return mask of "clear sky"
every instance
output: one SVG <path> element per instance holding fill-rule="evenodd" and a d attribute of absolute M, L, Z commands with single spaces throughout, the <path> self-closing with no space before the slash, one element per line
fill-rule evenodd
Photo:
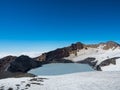
<path fill-rule="evenodd" d="M 49 50 L 68 45 L 71 43 L 77 42 L 79 41 L 87 43 L 91 42 L 110 41 L 108 40 L 118 41 L 119 43 L 120 35 L 120 0 L 0 0 L 0 51 L 1 53 L 6 52 L 32 52 L 33 51 L 38 52 L 36 51 L 41 52 Z"/>

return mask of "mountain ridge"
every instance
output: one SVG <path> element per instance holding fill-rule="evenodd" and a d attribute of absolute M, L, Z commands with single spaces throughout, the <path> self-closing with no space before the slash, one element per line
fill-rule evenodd
<path fill-rule="evenodd" d="M 101 65 L 102 62 L 108 59 L 109 59 L 110 62 L 114 57 L 116 61 L 116 57 L 118 57 L 117 60 L 120 56 L 120 54 L 118 54 L 118 56 L 111 57 L 108 55 L 108 56 L 105 54 L 110 54 L 108 52 L 117 54 L 115 53 L 120 51 L 120 44 L 117 43 L 113 41 L 107 41 L 109 42 L 104 42 L 97 44 L 84 44 L 80 42 L 79 42 L 72 44 L 69 46 L 61 48 L 59 48 L 55 50 L 44 53 L 41 55 L 37 57 L 33 58 L 28 57 L 29 56 L 23 55 L 18 57 L 14 56 L 6 56 L 9 58 L 3 57 L 5 58 L 0 59 L 1 63 L 0 61 L 0 71 L 3 71 L 7 69 L 8 70 L 14 72 L 26 72 L 33 68 L 40 67 L 40 66 L 44 64 L 57 62 L 58 63 L 70 63 L 75 62 L 79 63 L 88 64 L 97 70 L 101 70 L 101 68 L 100 67 L 104 65 Z M 25 59 L 27 56 L 27 60 L 31 61 L 29 63 L 25 63 L 27 64 L 25 66 L 24 63 L 21 63 L 16 66 L 15 64 L 19 61 L 22 62 L 22 60 L 18 60 L 18 58 L 20 58 L 22 57 L 24 62 L 27 62 L 26 59 Z M 37 62 L 34 66 L 34 67 L 31 66 L 32 61 L 33 62 Z M 103 59 L 99 62 L 99 65 L 98 62 L 99 60 L 96 59 Z M 106 62 L 107 63 L 106 65 L 112 64 L 107 62 Z M 102 54 L 103 56 L 106 55 L 104 56 L 106 57 L 101 58 Z M 91 60 L 91 58 L 96 58 L 93 60 Z M 12 70 L 11 67 L 15 69 L 16 70 Z M 39 62 L 39 65 L 36 64 Z M 31 67 L 28 67 L 26 66 L 30 66 Z M 4 68 L 1 67 L 6 67 Z M 98 58 L 99 56 L 100 58 Z M 27 67 L 27 69 L 25 68 Z M 92 55 L 93 54 L 95 55 Z M 14 59 L 11 59 L 12 58 Z M 22 67 L 23 66 L 25 67 Z"/>

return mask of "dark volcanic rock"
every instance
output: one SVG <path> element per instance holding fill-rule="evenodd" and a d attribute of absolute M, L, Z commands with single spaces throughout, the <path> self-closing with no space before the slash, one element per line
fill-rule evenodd
<path fill-rule="evenodd" d="M 14 56 L 8 56 L 6 57 L 5 57 L 1 59 L 0 60 L 0 72 L 2 72 L 6 70 L 10 63 L 16 59 L 18 57 Z"/>
<path fill-rule="evenodd" d="M 110 58 L 102 61 L 100 64 L 95 66 L 95 69 L 99 71 L 102 71 L 101 67 L 108 66 L 111 64 L 117 65 L 116 64 L 116 59 L 119 59 L 120 57 L 113 57 L 115 58 Z"/>
<path fill-rule="evenodd" d="M 105 60 L 99 64 L 100 67 L 107 66 L 111 64 L 117 65 L 116 64 L 116 59 L 119 59 L 120 57 L 116 57 L 112 58 Z"/>
<path fill-rule="evenodd" d="M 94 60 L 97 58 L 89 57 L 85 59 L 77 62 L 77 63 L 86 64 L 91 65 L 89 66 L 95 67 L 95 66 L 97 62 L 97 61 Z"/>
<path fill-rule="evenodd" d="M 8 69 L 8 71 L 13 72 L 26 72 L 33 68 L 35 68 L 42 65 L 41 64 L 39 61 L 36 61 L 27 56 L 22 55 L 22 56 L 16 58 L 10 65 Z"/>
<path fill-rule="evenodd" d="M 98 71 L 102 71 L 100 66 L 98 64 L 94 69 Z"/>
<path fill-rule="evenodd" d="M 75 63 L 73 61 L 65 59 L 57 59 L 57 60 L 50 62 L 53 63 Z"/>

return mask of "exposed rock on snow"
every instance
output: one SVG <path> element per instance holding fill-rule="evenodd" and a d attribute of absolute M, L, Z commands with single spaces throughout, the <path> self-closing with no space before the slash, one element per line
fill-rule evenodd
<path fill-rule="evenodd" d="M 114 62 L 116 62 L 116 59 L 120 57 L 120 45 L 112 42 L 107 42 L 109 43 L 103 43 L 96 45 L 89 45 L 82 49 L 78 51 L 77 52 L 77 56 L 74 54 L 70 54 L 70 55 L 69 57 L 65 57 L 64 59 L 68 59 L 74 61 L 72 62 L 77 62 L 81 63 L 88 64 L 93 67 L 97 69 L 98 71 L 97 67 L 101 67 L 106 65 L 106 66 L 110 64 L 110 62 L 112 62 L 114 58 Z M 107 64 L 104 64 L 105 63 Z M 105 65 L 102 65 L 103 64 Z M 100 68 L 99 69 L 100 71 Z"/>
<path fill-rule="evenodd" d="M 102 65 L 107 64 L 109 63 L 109 65 L 106 65 L 100 68 L 104 71 L 120 71 L 120 58 L 116 58 L 116 60 L 114 59 L 108 60 L 110 61 L 106 63 L 106 61 L 102 62 L 105 63 Z"/>

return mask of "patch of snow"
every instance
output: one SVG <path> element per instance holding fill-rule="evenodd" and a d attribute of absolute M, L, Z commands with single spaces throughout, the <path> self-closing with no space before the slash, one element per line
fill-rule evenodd
<path fill-rule="evenodd" d="M 28 84 L 28 80 L 31 78 L 10 78 L 6 79 L 1 79 L 0 82 L 0 90 L 8 90 L 9 88 L 13 88 L 13 90 L 17 90 L 17 86 L 15 85 L 21 85 L 21 87 L 19 88 L 24 89 L 26 84 L 27 82 Z"/>
<path fill-rule="evenodd" d="M 104 50 L 103 47 L 104 46 L 100 46 L 97 48 L 91 48 L 79 50 L 77 53 L 77 56 L 76 56 L 72 54 L 68 57 L 63 58 L 66 59 L 71 60 L 75 62 L 83 60 L 89 57 L 92 57 L 97 59 L 95 60 L 99 62 L 96 64 L 99 64 L 106 59 L 112 58 L 115 57 L 120 57 L 120 47 L 114 48 L 108 50 Z"/>

